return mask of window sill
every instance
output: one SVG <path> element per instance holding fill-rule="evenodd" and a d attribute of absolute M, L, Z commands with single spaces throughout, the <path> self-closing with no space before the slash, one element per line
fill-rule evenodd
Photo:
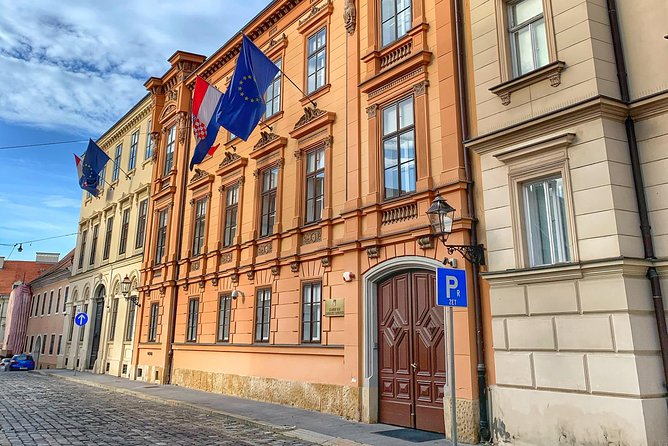
<path fill-rule="evenodd" d="M 489 91 L 499 96 L 503 105 L 508 105 L 511 101 L 511 93 L 515 91 L 549 78 L 551 86 L 556 87 L 560 85 L 561 81 L 561 73 L 566 67 L 565 62 L 559 61 L 555 61 L 540 68 L 500 84 L 490 88 Z"/>
<path fill-rule="evenodd" d="M 284 110 L 280 110 L 269 117 L 264 119 L 260 122 L 266 126 L 270 126 L 274 123 L 282 118 L 284 114 Z"/>
<path fill-rule="evenodd" d="M 152 156 L 146 159 L 142 162 L 142 168 L 145 168 L 147 164 L 152 164 L 153 160 L 153 158 Z"/>
<path fill-rule="evenodd" d="M 317 89 L 303 97 L 300 100 L 302 107 L 307 106 L 312 101 L 314 101 L 330 91 L 331 87 L 329 83 Z"/>

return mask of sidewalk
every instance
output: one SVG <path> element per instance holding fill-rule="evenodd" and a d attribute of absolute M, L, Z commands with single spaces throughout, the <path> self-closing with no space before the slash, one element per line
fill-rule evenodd
<path fill-rule="evenodd" d="M 337 416 L 285 406 L 244 399 L 169 385 L 161 385 L 104 375 L 78 372 L 75 377 L 72 370 L 39 370 L 38 373 L 131 395 L 172 405 L 185 406 L 228 416 L 244 422 L 282 433 L 283 435 L 322 445 L 335 446 L 447 446 L 452 444 L 441 434 L 431 433 L 382 424 L 368 424 L 345 420 Z"/>

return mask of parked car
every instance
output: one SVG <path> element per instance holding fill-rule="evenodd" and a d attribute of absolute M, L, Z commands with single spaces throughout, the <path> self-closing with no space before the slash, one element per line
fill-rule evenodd
<path fill-rule="evenodd" d="M 10 370 L 10 366 L 11 358 L 5 358 L 1 360 L 0 361 L 0 371 L 8 371 Z"/>
<path fill-rule="evenodd" d="M 20 355 L 15 355 L 11 358 L 10 363 L 10 370 L 35 370 L 35 362 L 32 356 L 27 354 L 18 354 Z"/>

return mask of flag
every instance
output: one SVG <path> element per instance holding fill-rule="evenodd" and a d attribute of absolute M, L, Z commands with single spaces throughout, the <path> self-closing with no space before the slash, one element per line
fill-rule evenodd
<path fill-rule="evenodd" d="M 214 116 L 219 105 L 223 93 L 201 78 L 197 76 L 193 95 L 192 110 L 193 132 L 197 142 L 190 164 L 190 170 L 192 170 L 194 165 L 201 163 L 207 154 L 212 155 L 220 144 L 213 145 L 220 127 Z"/>
<path fill-rule="evenodd" d="M 82 189 L 87 191 L 97 197 L 98 195 L 99 173 L 110 158 L 99 146 L 89 139 L 89 143 L 86 151 L 81 159 L 75 154 L 75 161 L 79 178 L 79 184 Z"/>
<path fill-rule="evenodd" d="M 238 58 L 231 82 L 221 100 L 216 117 L 218 124 L 237 136 L 246 141 L 264 114 L 266 109 L 264 94 L 279 70 L 275 64 L 243 34 L 240 54 Z"/>

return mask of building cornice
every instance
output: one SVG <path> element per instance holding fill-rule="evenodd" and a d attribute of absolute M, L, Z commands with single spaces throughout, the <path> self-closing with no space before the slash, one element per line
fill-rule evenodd
<path fill-rule="evenodd" d="M 144 103 L 135 114 L 116 123 L 107 134 L 98 140 L 98 144 L 101 148 L 106 150 L 110 148 L 135 127 L 145 118 L 149 115 L 153 107 L 151 102 L 147 96 L 143 101 Z"/>

